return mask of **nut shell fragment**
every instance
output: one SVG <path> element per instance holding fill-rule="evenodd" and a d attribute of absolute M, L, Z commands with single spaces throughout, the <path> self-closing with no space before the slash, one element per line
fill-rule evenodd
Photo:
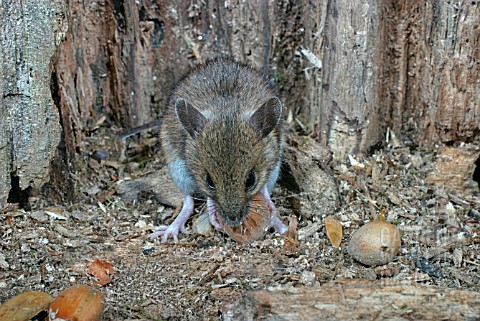
<path fill-rule="evenodd" d="M 332 245 L 333 246 L 338 248 L 340 246 L 343 234 L 343 228 L 340 222 L 334 218 L 329 216 L 324 219 L 325 220 L 327 235 Z"/>
<path fill-rule="evenodd" d="M 49 305 L 54 300 L 51 296 L 45 293 L 41 292 L 27 292 L 16 296 L 3 303 L 0 307 L 0 320 L 8 320 L 25 321 L 29 320 L 41 312 L 47 310 Z"/>
<path fill-rule="evenodd" d="M 227 234 L 236 241 L 242 243 L 248 243 L 263 238 L 266 231 L 270 226 L 271 214 L 269 207 L 260 194 L 257 194 L 251 202 L 250 207 L 251 207 L 248 215 L 240 225 L 235 227 L 230 226 L 224 222 L 224 220 L 219 217 L 219 221 L 225 232 Z"/>
<path fill-rule="evenodd" d="M 206 236 L 210 235 L 212 232 L 212 226 L 210 222 L 208 213 L 202 213 L 194 222 L 192 226 L 194 231 L 198 234 Z"/>
<path fill-rule="evenodd" d="M 103 297 L 102 293 L 87 286 L 82 285 L 71 287 L 61 292 L 57 298 L 52 303 L 49 310 L 49 320 L 52 321 L 68 320 L 73 321 L 96 321 L 100 320 L 101 315 L 103 308 Z"/>

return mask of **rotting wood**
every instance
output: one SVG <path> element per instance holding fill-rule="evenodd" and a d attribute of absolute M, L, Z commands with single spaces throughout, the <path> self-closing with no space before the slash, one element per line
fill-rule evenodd
<path fill-rule="evenodd" d="M 415 143 L 471 141 L 478 137 L 480 108 L 478 101 L 480 90 L 478 79 L 479 42 L 478 33 L 480 9 L 477 2 L 449 2 L 404 0 L 400 2 L 305 0 L 296 2 L 260 1 L 217 1 L 199 2 L 166 0 L 145 2 L 126 1 L 117 3 L 73 0 L 68 3 L 67 14 L 58 21 L 64 24 L 67 16 L 69 33 L 52 60 L 52 79 L 45 78 L 44 84 L 51 83 L 52 95 L 59 107 L 63 130 L 62 151 L 55 165 L 59 175 L 53 185 L 60 185 L 74 168 L 78 154 L 82 153 L 83 135 L 91 133 L 98 119 L 106 118 L 105 124 L 128 128 L 161 118 L 171 87 L 190 67 L 219 55 L 228 55 L 262 69 L 278 87 L 286 113 L 292 115 L 304 132 L 332 151 L 336 160 L 343 160 L 350 153 L 365 153 L 382 144 L 385 130 L 389 127 L 402 138 L 409 138 Z M 0 137 L 0 156 L 7 156 L 6 134 Z M 11 165 L 1 162 L 0 177 L 6 178 Z M 23 189 L 31 182 L 26 178 L 21 180 Z M 42 164 L 43 172 L 35 174 L 45 178 L 46 167 Z M 8 187 L 4 179 L 0 187 L 3 191 Z"/>
<path fill-rule="evenodd" d="M 59 43 L 63 38 L 66 32 L 65 2 L 60 0 L 40 1 L 26 1 L 9 0 L 0 2 L 0 47 L 2 48 L 0 78 L 0 209 L 6 203 L 9 193 L 13 189 L 20 194 L 31 188 L 38 188 L 48 179 L 49 167 L 60 139 L 60 127 L 58 111 L 52 100 L 50 88 L 50 62 Z M 21 196 L 13 195 L 14 201 Z"/>
<path fill-rule="evenodd" d="M 479 317 L 480 294 L 478 292 L 439 288 L 431 286 L 392 284 L 355 279 L 330 282 L 316 288 L 304 288 L 282 287 L 256 291 L 249 291 L 239 300 L 226 305 L 223 312 L 226 320 L 337 320 L 429 320 L 454 320 L 475 319 Z"/>
<path fill-rule="evenodd" d="M 455 189 L 467 195 L 478 193 L 479 187 L 478 182 L 474 181 L 473 177 L 475 169 L 475 163 L 480 156 L 480 147 L 472 145 L 465 145 L 457 148 L 444 146 L 438 149 L 438 154 L 435 161 L 434 169 L 427 177 L 428 182 L 441 187 L 444 187 L 448 190 Z"/>
<path fill-rule="evenodd" d="M 332 150 L 334 159 L 345 160 L 348 154 L 363 153 L 379 142 L 383 134 L 385 124 L 380 121 L 380 111 L 381 107 L 380 92 L 381 67 L 383 63 L 382 32 L 380 25 L 382 14 L 378 0 L 360 1 L 340 0 L 342 1 L 328 1 L 325 24 L 323 47 L 323 68 L 320 82 L 316 88 L 315 93 L 318 105 L 312 115 L 317 123 L 317 133 L 322 144 Z"/>
<path fill-rule="evenodd" d="M 385 13 L 384 26 L 388 41 L 385 49 L 387 62 L 384 74 L 384 105 L 390 106 L 391 114 L 384 115 L 394 132 L 405 135 L 414 142 L 427 145 L 433 142 L 470 142 L 480 135 L 480 70 L 479 66 L 480 56 L 480 6 L 478 1 L 422 1 L 404 0 L 392 2 L 385 1 L 383 9 Z"/>
<path fill-rule="evenodd" d="M 289 199 L 296 211 L 302 216 L 309 219 L 313 218 L 318 219 L 327 214 L 333 214 L 340 203 L 337 184 L 332 174 L 329 170 L 329 163 L 331 156 L 329 152 L 312 140 L 302 141 L 295 135 L 291 135 L 288 141 L 289 146 L 284 146 L 284 159 L 282 165 L 282 176 L 279 180 L 279 184 L 287 188 L 292 194 Z"/>

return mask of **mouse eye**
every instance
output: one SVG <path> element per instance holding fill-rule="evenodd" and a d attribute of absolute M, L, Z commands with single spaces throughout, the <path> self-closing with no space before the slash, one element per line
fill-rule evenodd
<path fill-rule="evenodd" d="M 255 185 L 255 178 L 256 180 L 255 174 L 252 170 L 248 176 L 245 185 L 246 190 L 248 191 L 252 190 Z"/>
<path fill-rule="evenodd" d="M 211 191 L 214 191 L 215 189 L 215 185 L 212 180 L 210 175 L 207 172 L 206 179 L 206 183 L 208 187 Z"/>

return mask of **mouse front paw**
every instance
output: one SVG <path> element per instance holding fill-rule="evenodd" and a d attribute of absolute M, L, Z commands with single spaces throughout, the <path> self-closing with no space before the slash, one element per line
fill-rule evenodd
<path fill-rule="evenodd" d="M 179 242 L 178 241 L 178 235 L 180 231 L 184 234 L 189 234 L 185 227 L 186 222 L 191 215 L 193 211 L 193 207 L 194 203 L 192 195 L 186 195 L 184 203 L 182 209 L 173 223 L 167 226 L 166 225 L 162 225 L 155 228 L 155 232 L 147 236 L 151 239 L 154 239 L 160 236 L 162 236 L 161 242 L 163 243 L 167 242 L 168 238 L 172 236 L 175 243 Z"/>
<path fill-rule="evenodd" d="M 184 234 L 189 234 L 189 233 L 188 229 L 187 231 L 184 225 L 180 225 L 172 224 L 168 226 L 163 225 L 155 228 L 155 232 L 150 234 L 148 237 L 151 239 L 155 239 L 159 237 L 160 236 L 162 236 L 161 242 L 165 244 L 170 236 L 171 236 L 176 244 L 178 241 L 178 235 L 180 231 Z"/>

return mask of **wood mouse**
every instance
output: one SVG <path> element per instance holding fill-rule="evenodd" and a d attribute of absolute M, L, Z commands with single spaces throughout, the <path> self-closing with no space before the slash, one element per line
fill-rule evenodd
<path fill-rule="evenodd" d="M 188 234 L 184 224 L 192 214 L 194 204 L 193 195 L 198 193 L 206 197 L 210 221 L 216 229 L 223 230 L 218 218 L 230 226 L 239 226 L 248 214 L 252 198 L 259 193 L 268 206 L 271 214 L 270 225 L 279 233 L 283 234 L 287 229 L 278 216 L 270 195 L 279 175 L 282 152 L 282 104 L 267 80 L 251 67 L 226 58 L 219 58 L 196 68 L 184 77 L 172 91 L 164 118 L 160 127 L 160 134 L 162 147 L 170 173 L 175 184 L 185 196 L 184 204 L 179 214 L 171 225 L 156 227 L 155 232 L 148 236 L 152 239 L 162 236 L 162 242 L 166 242 L 170 236 L 178 243 L 178 232 Z"/>

